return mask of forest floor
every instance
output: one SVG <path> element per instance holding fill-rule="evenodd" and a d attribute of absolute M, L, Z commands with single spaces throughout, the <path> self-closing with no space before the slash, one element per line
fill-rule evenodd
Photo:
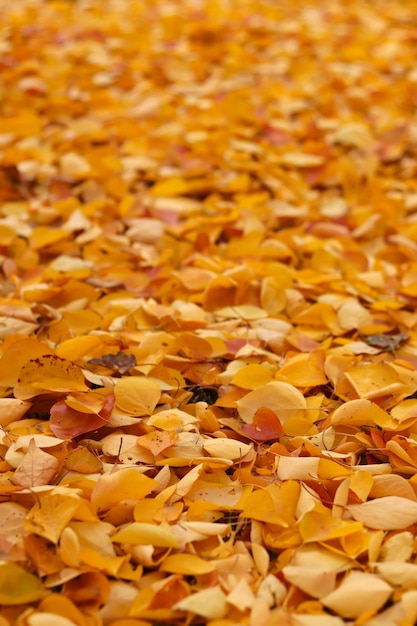
<path fill-rule="evenodd" d="M 413 626 L 417 619 L 417 259 L 417 2 L 386 0 L 282 0 L 19 0 L 0 3 L 0 608 L 0 626 Z"/>

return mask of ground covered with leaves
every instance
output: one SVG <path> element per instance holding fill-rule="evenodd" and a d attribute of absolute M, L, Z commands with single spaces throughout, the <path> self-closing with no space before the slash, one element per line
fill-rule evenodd
<path fill-rule="evenodd" d="M 21 0 L 1 3 L 0 70 L 0 626 L 234 626 L 412 626 L 417 618 L 417 138 L 416 2 L 379 0 L 341 2 L 253 0 Z"/>

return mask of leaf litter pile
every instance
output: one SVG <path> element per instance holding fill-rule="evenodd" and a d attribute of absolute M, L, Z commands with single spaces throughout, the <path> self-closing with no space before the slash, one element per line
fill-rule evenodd
<path fill-rule="evenodd" d="M 412 626 L 417 618 L 417 138 L 416 3 L 390 0 L 338 2 L 254 0 L 107 0 L 1 2 L 0 233 L 0 626 L 235 626 L 394 626 Z"/>

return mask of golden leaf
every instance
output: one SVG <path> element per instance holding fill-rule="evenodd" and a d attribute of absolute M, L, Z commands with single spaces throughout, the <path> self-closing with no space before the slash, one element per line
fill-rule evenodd
<path fill-rule="evenodd" d="M 255 389 L 270 382 L 272 378 L 272 373 L 270 369 L 260 364 L 250 364 L 239 370 L 232 378 L 232 384 L 236 385 L 245 389 Z"/>
<path fill-rule="evenodd" d="M 208 573 L 214 571 L 214 566 L 210 561 L 206 561 L 197 555 L 189 554 L 171 554 L 166 557 L 160 567 L 160 570 L 176 574 L 192 575 L 196 576 Z"/>
<path fill-rule="evenodd" d="M 157 383 L 144 377 L 132 377 L 119 379 L 115 385 L 114 392 L 116 399 L 116 407 L 129 414 L 135 416 L 151 415 L 161 396 L 161 389 Z"/>
<path fill-rule="evenodd" d="M 18 379 L 14 389 L 15 396 L 20 399 L 25 400 L 46 393 L 62 393 L 74 391 L 88 391 L 81 368 L 70 361 L 66 360 L 54 355 L 45 355 L 27 362 L 20 370 Z"/>
<path fill-rule="evenodd" d="M 94 507 L 102 511 L 110 508 L 122 500 L 131 498 L 140 499 L 149 494 L 157 484 L 155 480 L 149 478 L 140 472 L 139 469 L 129 468 L 124 468 L 112 473 L 100 476 L 94 486 L 91 496 L 91 501 Z"/>
<path fill-rule="evenodd" d="M 80 505 L 80 500 L 75 494 L 71 495 L 51 492 L 46 494 L 38 495 L 39 499 L 29 511 L 25 523 L 25 530 L 45 538 L 56 544 L 58 541 L 62 532 Z"/>
<path fill-rule="evenodd" d="M 137 522 L 133 522 L 115 533 L 111 538 L 113 542 L 124 543 L 128 543 L 138 545 L 151 545 L 159 547 L 165 547 L 178 548 L 178 542 L 175 536 L 170 530 L 169 525 L 157 525 Z"/>
<path fill-rule="evenodd" d="M 23 605 L 29 603 L 38 601 L 46 595 L 46 590 L 38 578 L 34 575 L 26 571 L 21 567 L 14 563 L 1 562 L 0 565 L 0 603 L 5 606 L 12 605 Z"/>

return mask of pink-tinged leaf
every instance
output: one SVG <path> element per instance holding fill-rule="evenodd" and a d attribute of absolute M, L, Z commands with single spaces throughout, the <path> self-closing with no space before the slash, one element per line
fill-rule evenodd
<path fill-rule="evenodd" d="M 256 412 L 253 418 L 253 422 L 250 424 L 243 424 L 240 430 L 240 432 L 249 438 L 257 442 L 263 442 L 277 439 L 285 434 L 280 421 L 274 411 L 266 407 L 260 407 Z"/>
<path fill-rule="evenodd" d="M 113 394 L 109 394 L 104 400 L 102 409 L 98 414 L 90 413 L 86 413 L 72 409 L 65 402 L 65 400 L 60 400 L 53 405 L 50 412 L 51 416 L 49 424 L 52 431 L 56 436 L 65 439 L 70 439 L 105 426 L 109 419 L 115 402 Z"/>

